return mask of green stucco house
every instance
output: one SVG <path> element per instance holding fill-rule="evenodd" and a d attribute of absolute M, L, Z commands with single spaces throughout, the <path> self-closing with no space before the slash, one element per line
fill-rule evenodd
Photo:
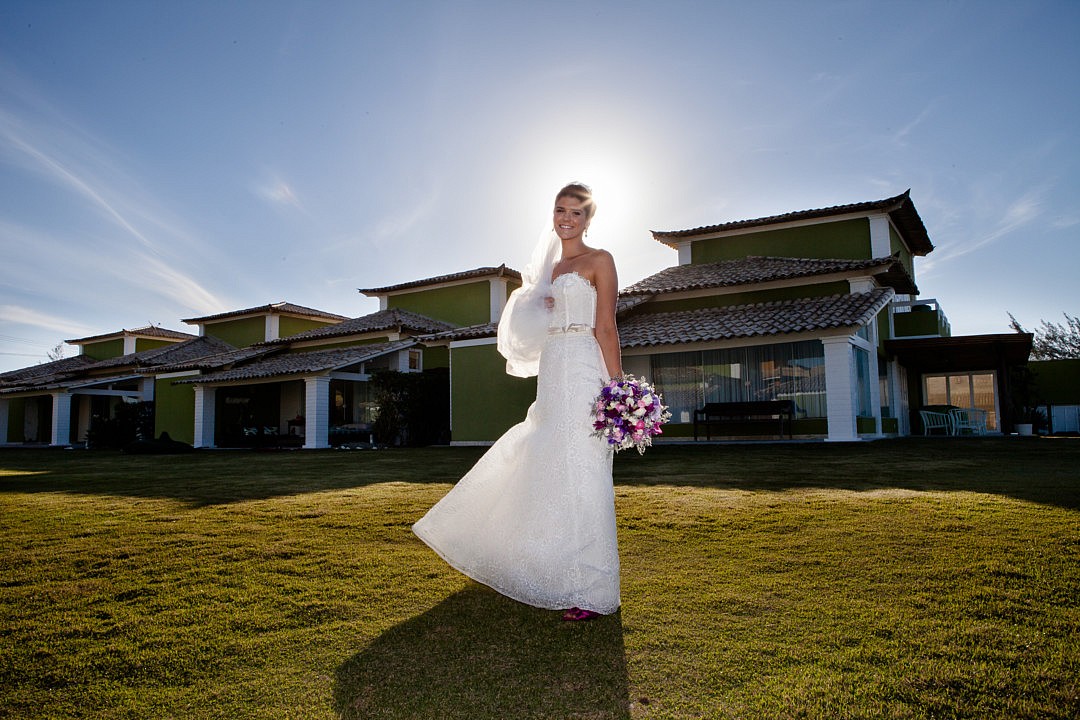
<path fill-rule="evenodd" d="M 850 441 L 920 433 L 919 408 L 944 405 L 985 410 L 988 432 L 1010 432 L 1014 422 L 1009 383 L 1013 368 L 1026 364 L 1032 341 L 1027 333 L 955 337 L 937 299 L 918 297 L 916 261 L 935 249 L 908 192 L 891 198 L 682 230 L 654 231 L 652 237 L 672 250 L 674 263 L 620 291 L 618 320 L 626 370 L 654 381 L 674 415 L 663 439 L 692 439 L 694 412 L 706 404 L 782 400 L 795 411 L 788 433 L 796 438 Z M 154 402 L 155 431 L 199 447 L 243 447 L 269 444 L 318 449 L 369 438 L 378 408 L 370 386 L 373 371 L 448 371 L 452 444 L 488 444 L 523 417 L 535 394 L 535 380 L 508 376 L 496 347 L 496 325 L 510 293 L 521 284 L 520 274 L 502 264 L 359 291 L 381 303 L 376 313 L 348 318 L 284 302 L 183 320 L 198 329 L 196 335 L 150 327 L 70 341 L 82 348 L 79 356 L 0 375 L 0 442 L 66 445 L 82 441 L 91 418 L 120 402 Z M 771 423 L 732 424 L 718 434 L 728 438 L 776 437 Z"/>

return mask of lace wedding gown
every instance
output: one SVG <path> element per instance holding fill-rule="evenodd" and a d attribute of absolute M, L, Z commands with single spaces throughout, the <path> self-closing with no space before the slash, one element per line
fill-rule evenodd
<path fill-rule="evenodd" d="M 582 608 L 607 615 L 619 608 L 619 571 L 612 477 L 612 450 L 600 439 L 592 436 L 592 404 L 606 378 L 602 354 L 592 332 L 595 323 L 596 293 L 588 281 L 574 272 L 557 277 L 552 287 L 553 305 L 547 341 L 540 357 L 536 399 L 522 422 L 507 431 L 441 501 L 413 526 L 413 531 L 455 569 L 515 600 L 546 609 Z"/>

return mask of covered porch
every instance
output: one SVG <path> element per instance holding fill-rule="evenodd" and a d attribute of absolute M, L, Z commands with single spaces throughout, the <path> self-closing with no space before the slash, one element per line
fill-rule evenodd
<path fill-rule="evenodd" d="M 918 433 L 927 434 L 920 411 L 947 412 L 951 409 L 976 409 L 985 413 L 986 432 L 993 434 L 1006 434 L 1014 432 L 1017 410 L 1013 398 L 1012 376 L 1015 369 L 1026 365 L 1031 349 L 1032 335 L 1027 333 L 1011 333 L 970 336 L 902 339 L 887 340 L 883 346 L 906 369 L 911 427 Z"/>

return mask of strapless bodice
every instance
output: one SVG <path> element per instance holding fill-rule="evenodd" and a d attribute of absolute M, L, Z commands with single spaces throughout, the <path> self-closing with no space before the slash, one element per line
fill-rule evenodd
<path fill-rule="evenodd" d="M 552 295 L 554 302 L 549 322 L 549 328 L 564 330 L 577 326 L 595 327 L 596 302 L 596 292 L 592 285 L 582 276 L 575 272 L 559 275 L 552 283 Z"/>

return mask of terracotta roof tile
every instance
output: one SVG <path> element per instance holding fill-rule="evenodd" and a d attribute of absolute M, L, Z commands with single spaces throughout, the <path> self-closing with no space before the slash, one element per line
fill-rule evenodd
<path fill-rule="evenodd" d="M 397 284 L 389 286 L 375 288 L 359 289 L 360 293 L 367 295 L 384 295 L 427 286 L 485 277 L 508 277 L 520 280 L 521 274 L 503 264 L 496 267 L 482 267 L 467 271 Z"/>
<path fill-rule="evenodd" d="M 454 341 L 483 338 L 488 337 L 496 337 L 498 324 L 499 323 L 493 322 L 474 325 L 456 328 L 436 333 L 420 336 L 417 338 L 423 342 L 450 341 Z"/>
<path fill-rule="evenodd" d="M 356 318 L 344 320 L 340 323 L 310 330 L 287 337 L 261 343 L 261 345 L 271 345 L 284 344 L 301 341 L 332 338 L 390 330 L 406 329 L 420 333 L 434 333 L 448 330 L 454 327 L 451 323 L 438 320 L 407 310 L 392 308 Z"/>
<path fill-rule="evenodd" d="M 464 327 L 455 328 L 445 331 L 417 337 L 424 342 L 469 340 L 490 337 L 496 337 L 498 325 L 497 321 Z M 637 295 L 625 297 L 619 296 L 617 308 L 617 315 L 621 317 L 626 312 L 650 299 L 651 295 Z"/>
<path fill-rule="evenodd" d="M 89 370 L 95 370 L 116 367 L 151 368 L 189 361 L 234 349 L 227 343 L 211 336 L 194 336 L 189 340 L 184 342 L 140 352 L 97 361 Z"/>
<path fill-rule="evenodd" d="M 141 328 L 131 329 L 122 329 L 118 331 L 82 338 L 64 341 L 70 344 L 81 344 L 131 336 L 150 337 L 167 339 L 186 340 L 197 337 L 196 335 L 154 326 L 146 326 Z"/>
<path fill-rule="evenodd" d="M 934 249 L 922 220 L 914 206 L 909 191 L 888 199 L 793 212 L 753 219 L 736 221 L 684 230 L 652 232 L 654 239 L 674 247 L 682 239 L 734 230 L 766 226 L 798 221 L 859 213 L 886 212 L 911 244 L 912 251 L 917 255 L 926 255 Z"/>
<path fill-rule="evenodd" d="M 0 379 L 0 389 L 9 392 L 41 391 L 92 382 L 97 383 L 103 382 L 110 377 L 105 371 L 120 373 L 113 378 L 129 377 L 133 373 L 161 372 L 168 366 L 215 354 L 231 348 L 226 342 L 210 337 L 190 336 L 190 340 L 145 351 L 99 360 L 83 355 L 4 374 Z"/>
<path fill-rule="evenodd" d="M 0 375 L 0 388 L 12 388 L 35 385 L 39 383 L 53 382 L 76 375 L 97 361 L 90 357 L 83 355 L 78 355 L 25 368 L 5 372 Z"/>
<path fill-rule="evenodd" d="M 892 257 L 863 260 L 839 259 L 817 259 L 750 256 L 749 257 L 712 263 L 679 265 L 667 268 L 632 285 L 622 291 L 620 295 L 661 294 L 695 290 L 739 286 L 780 280 L 795 279 L 838 273 L 855 274 L 864 272 L 881 276 L 882 280 L 895 287 L 900 292 L 916 292 L 915 286 L 899 261 Z"/>
<path fill-rule="evenodd" d="M 236 349 L 230 347 L 226 350 L 197 357 L 163 366 L 155 367 L 154 371 L 159 373 L 192 370 L 211 370 L 223 368 L 256 358 L 283 351 L 284 347 L 269 347 L 261 345 Z"/>
<path fill-rule="evenodd" d="M 618 323 L 623 348 L 660 346 L 796 333 L 857 326 L 865 324 L 888 303 L 895 293 L 890 289 L 876 289 L 869 292 L 782 301 L 758 304 L 636 315 Z"/>
<path fill-rule="evenodd" d="M 280 352 L 229 368 L 199 376 L 177 380 L 175 384 L 215 383 L 309 374 L 325 372 L 372 359 L 384 354 L 413 346 L 417 343 L 412 339 L 399 341 L 359 346 L 296 353 Z"/>
<path fill-rule="evenodd" d="M 193 324 L 215 321 L 235 317 L 266 314 L 280 314 L 297 315 L 312 318 L 338 321 L 348 319 L 344 316 L 282 301 L 266 305 L 194 318 L 183 319 L 182 322 Z"/>

